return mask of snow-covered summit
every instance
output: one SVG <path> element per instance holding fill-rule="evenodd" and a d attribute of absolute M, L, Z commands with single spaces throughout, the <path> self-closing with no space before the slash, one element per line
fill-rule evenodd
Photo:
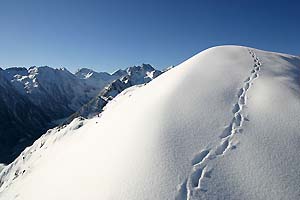
<path fill-rule="evenodd" d="M 90 69 L 86 68 L 80 68 L 75 74 L 78 78 L 83 79 L 94 79 L 94 81 L 96 81 L 100 82 L 100 81 L 109 83 L 108 82 L 113 80 L 117 78 L 116 76 L 112 76 L 112 75 L 106 72 L 96 72 Z"/>
<path fill-rule="evenodd" d="M 251 48 L 235 46 L 222 46 L 205 50 L 163 74 L 144 86 L 129 88 L 108 103 L 101 115 L 88 120 L 77 119 L 67 126 L 51 130 L 21 154 L 19 158 L 0 173 L 0 199 L 64 199 L 129 199 L 133 200 L 148 199 L 171 199 L 182 200 L 207 199 L 298 199 L 300 192 L 299 124 L 300 110 L 300 57 L 263 51 Z"/>
<path fill-rule="evenodd" d="M 150 81 L 161 74 L 162 72 L 158 70 L 156 70 L 149 64 L 143 64 L 140 66 L 135 66 L 127 68 L 127 73 L 131 80 L 133 82 L 136 84 L 140 84 L 149 82 Z"/>

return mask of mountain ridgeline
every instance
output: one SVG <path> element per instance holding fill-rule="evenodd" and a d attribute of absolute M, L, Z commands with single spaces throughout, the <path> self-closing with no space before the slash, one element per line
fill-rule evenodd
<path fill-rule="evenodd" d="M 86 117 L 90 115 L 89 110 L 98 112 L 102 109 L 104 104 L 99 104 L 99 107 L 94 103 L 98 97 L 105 95 L 110 99 L 126 88 L 136 84 L 141 84 L 146 83 L 161 74 L 160 70 L 155 70 L 150 64 L 143 64 L 139 66 L 130 67 L 124 70 L 119 70 L 112 74 L 104 72 L 96 72 L 90 69 L 84 68 L 80 69 L 74 74 L 64 68 L 54 69 L 46 66 L 25 68 L 23 67 L 16 67 L 8 68 L 4 70 L 0 68 L 0 115 L 1 119 L 0 124 L 0 163 L 10 163 L 26 146 L 30 145 L 48 129 L 58 125 L 63 122 L 75 113 L 77 116 L 81 114 Z M 92 109 L 86 107 L 91 104 L 93 105 Z M 105 98 L 105 104 L 109 101 Z"/>
<path fill-rule="evenodd" d="M 76 112 L 67 119 L 64 123 L 69 123 L 75 118 L 80 116 L 87 117 L 93 116 L 102 112 L 105 105 L 116 96 L 124 90 L 132 86 L 137 85 L 144 84 L 149 82 L 155 78 L 163 73 L 163 72 L 154 69 L 151 65 L 147 64 L 143 64 L 142 66 L 136 66 L 130 67 L 125 70 L 119 70 L 114 73 L 114 75 L 122 77 L 115 80 L 104 88 L 101 92 L 84 105 Z"/>

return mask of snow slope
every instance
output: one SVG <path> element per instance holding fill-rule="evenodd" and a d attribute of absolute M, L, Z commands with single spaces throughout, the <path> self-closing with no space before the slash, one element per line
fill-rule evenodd
<path fill-rule="evenodd" d="M 146 85 L 127 89 L 110 102 L 100 116 L 87 120 L 75 119 L 70 125 L 50 130 L 25 151 L 10 165 L 0 173 L 0 199 L 45 200 L 62 199 L 129 199 L 133 200 L 148 199 L 175 199 L 179 200 L 208 199 L 299 199 L 300 195 L 300 132 L 300 57 L 268 52 L 245 47 L 233 46 L 222 46 L 208 49 L 198 54 L 176 67 L 166 72 Z"/>

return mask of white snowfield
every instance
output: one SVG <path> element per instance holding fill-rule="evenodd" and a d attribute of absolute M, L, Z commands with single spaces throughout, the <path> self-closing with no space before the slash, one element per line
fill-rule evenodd
<path fill-rule="evenodd" d="M 165 73 L 146 85 L 127 89 L 110 102 L 101 116 L 86 120 L 77 118 L 68 126 L 50 130 L 25 151 L 9 166 L 2 171 L 0 177 L 0 200 L 64 200 L 68 199 L 77 200 L 166 200 L 170 199 L 183 200 L 203 199 L 266 200 L 288 199 L 295 200 L 300 199 L 300 57 L 262 51 L 251 48 L 236 46 L 221 46 L 205 50 Z"/>

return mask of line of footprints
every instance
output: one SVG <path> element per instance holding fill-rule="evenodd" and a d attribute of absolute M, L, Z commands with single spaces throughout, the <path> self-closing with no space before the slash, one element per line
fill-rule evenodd
<path fill-rule="evenodd" d="M 228 150 L 237 148 L 238 141 L 235 139 L 235 135 L 242 132 L 242 128 L 244 121 L 249 121 L 243 114 L 243 109 L 247 103 L 247 92 L 251 86 L 254 80 L 259 77 L 259 72 L 261 68 L 261 63 L 259 59 L 256 55 L 252 50 L 248 49 L 249 53 L 254 61 L 254 65 L 251 71 L 251 75 L 247 77 L 242 88 L 240 88 L 237 94 L 237 101 L 232 110 L 233 114 L 233 117 L 231 121 L 220 136 L 220 142 L 215 148 L 202 150 L 201 152 L 194 156 L 191 163 L 193 167 L 191 172 L 188 178 L 179 186 L 177 197 L 176 195 L 176 200 L 190 200 L 194 192 L 206 192 L 205 186 L 204 182 L 211 177 L 213 163 L 220 157 L 224 155 Z"/>

